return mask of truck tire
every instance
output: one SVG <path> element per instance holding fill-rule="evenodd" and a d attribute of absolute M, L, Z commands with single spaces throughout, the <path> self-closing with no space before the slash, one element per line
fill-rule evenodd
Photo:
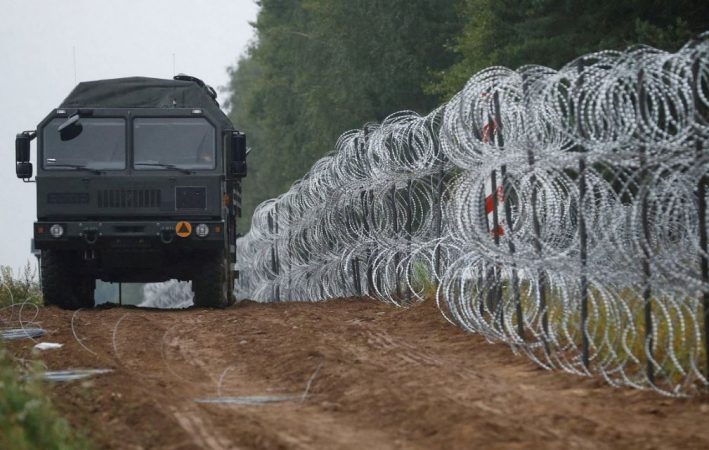
<path fill-rule="evenodd" d="M 222 308 L 230 306 L 234 303 L 233 292 L 233 284 L 223 252 L 219 251 L 205 255 L 199 262 L 199 268 L 192 278 L 192 289 L 194 292 L 194 305 L 199 307 Z"/>
<path fill-rule="evenodd" d="M 75 294 L 81 308 L 93 308 L 95 305 L 95 295 L 96 279 L 92 277 L 84 275 L 75 277 Z"/>
<path fill-rule="evenodd" d="M 45 305 L 56 305 L 63 309 L 76 309 L 84 307 L 94 307 L 94 298 L 95 280 L 82 276 L 72 275 L 72 268 L 77 269 L 78 258 L 73 257 L 72 253 L 53 250 L 42 250 L 40 264 L 43 299 Z"/>

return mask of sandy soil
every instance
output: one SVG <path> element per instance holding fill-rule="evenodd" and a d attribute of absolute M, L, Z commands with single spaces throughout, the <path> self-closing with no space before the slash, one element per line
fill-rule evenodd
<path fill-rule="evenodd" d="M 113 372 L 88 380 L 54 384 L 50 388 L 55 401 L 74 426 L 86 430 L 99 448 L 243 449 L 316 448 L 329 449 L 532 448 L 709 448 L 709 398 L 669 399 L 654 393 L 608 387 L 603 381 L 544 371 L 504 346 L 490 344 L 447 323 L 429 302 L 404 310 L 366 300 L 341 300 L 314 304 L 258 304 L 247 302 L 224 311 L 201 310 L 163 311 L 118 308 L 73 312 L 50 308 L 42 309 L 37 320 L 49 333 L 44 340 L 65 343 L 65 348 L 43 352 L 39 356 L 50 369 L 111 368 Z M 258 405 L 206 404 L 194 400 L 251 396 L 291 396 L 285 401 Z M 12 343 L 11 350 L 20 357 L 28 356 L 32 341 Z"/>

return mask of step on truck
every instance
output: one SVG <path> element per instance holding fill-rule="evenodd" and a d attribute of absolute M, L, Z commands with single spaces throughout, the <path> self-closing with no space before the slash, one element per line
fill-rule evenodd
<path fill-rule="evenodd" d="M 214 90 L 197 78 L 180 75 L 171 80 L 136 77 L 83 82 L 33 130 L 19 133 L 16 138 L 16 176 L 26 182 L 36 182 L 37 220 L 34 224 L 34 246 L 39 251 L 41 284 L 45 304 L 71 309 L 93 306 L 96 281 L 149 283 L 174 279 L 192 282 L 195 306 L 226 307 L 234 303 L 236 219 L 240 214 L 241 179 L 246 176 L 246 140 L 220 108 Z M 29 143 L 37 138 L 36 173 L 34 180 Z"/>

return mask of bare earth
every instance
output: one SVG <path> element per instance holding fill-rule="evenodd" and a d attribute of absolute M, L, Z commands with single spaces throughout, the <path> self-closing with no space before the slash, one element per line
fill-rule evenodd
<path fill-rule="evenodd" d="M 73 312 L 50 308 L 42 309 L 37 320 L 48 332 L 45 341 L 66 343 L 62 349 L 40 353 L 49 369 L 110 368 L 115 371 L 86 381 L 52 384 L 51 391 L 56 403 L 74 426 L 85 430 L 100 448 L 230 449 L 235 448 L 409 449 L 536 448 L 709 448 L 709 398 L 669 399 L 654 393 L 608 387 L 603 381 L 544 371 L 502 345 L 492 345 L 447 323 L 430 302 L 404 310 L 367 300 L 342 300 L 313 304 L 296 303 L 263 305 L 247 302 L 224 311 L 201 310 L 163 311 L 116 308 L 79 311 L 72 319 Z M 293 395 L 288 401 L 256 405 L 200 404 L 194 400 L 225 397 Z M 23 341 L 10 345 L 16 356 L 28 356 L 33 342 Z"/>

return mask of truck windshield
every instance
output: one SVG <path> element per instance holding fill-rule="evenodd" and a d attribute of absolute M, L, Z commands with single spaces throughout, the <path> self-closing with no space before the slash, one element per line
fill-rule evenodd
<path fill-rule="evenodd" d="M 215 129 L 205 118 L 137 118 L 134 122 L 134 165 L 136 169 L 143 170 L 196 169 L 215 169 Z"/>
<path fill-rule="evenodd" d="M 66 122 L 67 118 L 54 118 L 44 128 L 42 136 L 43 142 L 43 168 L 54 170 L 75 170 L 79 167 L 91 170 L 118 170 L 125 169 L 126 142 L 125 137 L 125 120 L 120 118 L 82 118 L 60 131 L 57 129 Z"/>

